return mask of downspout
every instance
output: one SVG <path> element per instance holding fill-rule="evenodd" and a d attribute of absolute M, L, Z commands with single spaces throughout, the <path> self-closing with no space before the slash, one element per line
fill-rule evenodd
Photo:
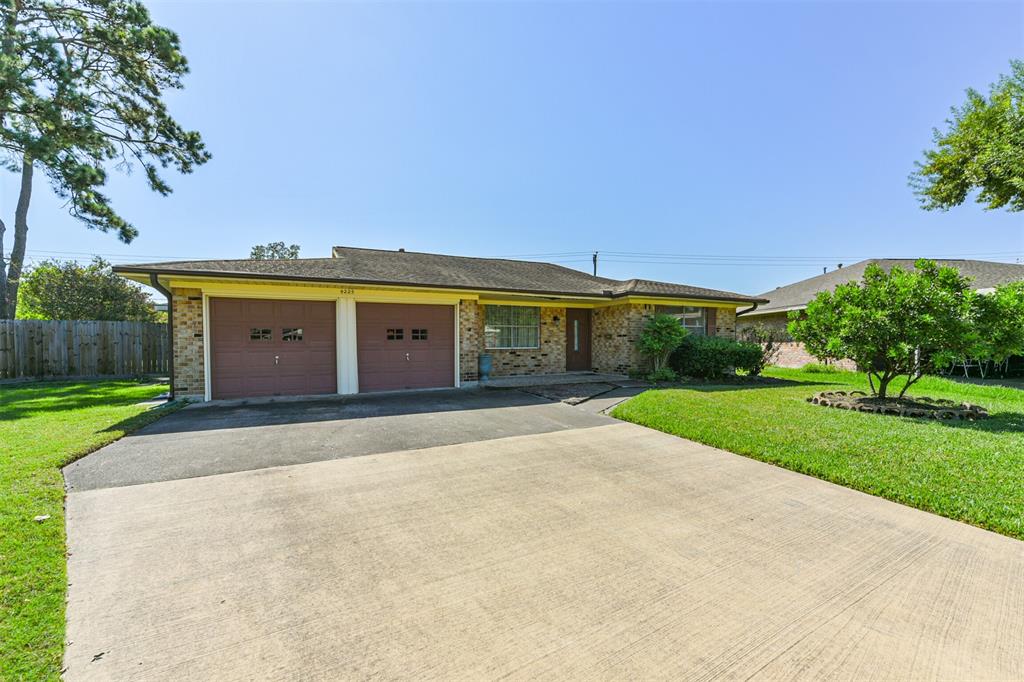
<path fill-rule="evenodd" d="M 756 301 L 750 308 L 736 312 L 737 317 L 742 315 L 753 311 L 757 309 L 759 304 Z"/>
<path fill-rule="evenodd" d="M 170 401 L 175 399 L 174 353 L 173 314 L 173 296 L 171 292 L 160 283 L 157 274 L 151 272 L 150 279 L 151 286 L 166 297 L 167 301 L 168 350 L 170 385 Z"/>

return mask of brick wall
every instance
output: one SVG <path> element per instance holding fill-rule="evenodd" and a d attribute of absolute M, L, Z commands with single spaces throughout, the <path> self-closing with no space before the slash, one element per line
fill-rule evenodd
<path fill-rule="evenodd" d="M 774 362 L 775 366 L 790 368 L 799 368 L 809 363 L 821 363 L 822 361 L 809 354 L 802 343 L 793 341 L 780 343 L 780 351 Z M 856 365 L 853 361 L 844 359 L 827 363 L 833 365 L 841 369 L 854 371 L 857 369 Z"/>
<path fill-rule="evenodd" d="M 483 345 L 483 309 L 474 300 L 461 300 L 459 306 L 459 325 L 460 375 L 462 381 L 477 381 L 479 377 L 478 372 L 478 358 Z"/>
<path fill-rule="evenodd" d="M 775 366 L 790 368 L 799 368 L 809 363 L 820 363 L 821 361 L 808 353 L 803 344 L 792 340 L 787 331 L 788 319 L 788 311 L 759 316 L 739 318 L 738 326 L 741 333 L 758 325 L 762 325 L 781 332 L 786 340 L 780 344 L 780 350 L 774 362 Z M 856 370 L 856 364 L 849 360 L 840 360 L 830 363 L 841 369 Z"/>
<path fill-rule="evenodd" d="M 566 338 L 565 333 L 565 307 L 540 307 L 540 346 L 535 349 L 486 349 L 484 336 L 485 306 L 474 301 L 464 300 L 460 302 L 460 372 L 463 381 L 478 381 L 478 354 L 485 352 L 492 355 L 492 377 L 566 372 L 565 363 Z"/>
<path fill-rule="evenodd" d="M 593 313 L 592 330 L 592 364 L 594 371 L 619 374 L 644 371 L 647 363 L 636 347 L 637 342 L 647 321 L 654 314 L 653 307 L 636 304 L 625 304 L 594 309 Z"/>
<path fill-rule="evenodd" d="M 737 331 L 737 323 L 736 310 L 732 308 L 717 308 L 715 315 L 715 328 L 713 335 L 735 339 Z"/>
<path fill-rule="evenodd" d="M 752 317 L 748 316 L 743 316 L 737 319 L 737 331 L 742 332 L 758 325 L 762 325 L 785 334 L 786 338 L 789 338 L 787 329 L 788 319 L 788 312 L 781 312 L 765 315 L 760 315 Z"/>
<path fill-rule="evenodd" d="M 173 352 L 175 391 L 176 397 L 196 397 L 203 400 L 205 392 L 202 315 L 203 311 L 201 290 L 196 289 L 172 289 L 173 318 Z"/>

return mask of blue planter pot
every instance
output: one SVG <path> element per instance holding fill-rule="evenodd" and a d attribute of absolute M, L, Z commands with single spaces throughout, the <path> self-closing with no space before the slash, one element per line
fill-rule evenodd
<path fill-rule="evenodd" d="M 478 357 L 478 365 L 479 381 L 485 381 L 489 380 L 493 361 L 492 355 L 488 354 L 480 354 Z"/>

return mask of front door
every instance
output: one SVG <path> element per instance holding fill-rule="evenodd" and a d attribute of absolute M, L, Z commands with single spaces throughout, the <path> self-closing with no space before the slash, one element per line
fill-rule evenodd
<path fill-rule="evenodd" d="M 566 371 L 589 371 L 591 367 L 591 311 L 587 309 L 566 309 Z"/>

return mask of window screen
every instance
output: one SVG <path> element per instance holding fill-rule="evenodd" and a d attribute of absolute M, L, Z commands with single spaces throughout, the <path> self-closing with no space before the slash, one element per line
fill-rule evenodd
<path fill-rule="evenodd" d="M 485 311 L 485 347 L 491 349 L 524 349 L 539 348 L 540 307 L 487 305 Z"/>

